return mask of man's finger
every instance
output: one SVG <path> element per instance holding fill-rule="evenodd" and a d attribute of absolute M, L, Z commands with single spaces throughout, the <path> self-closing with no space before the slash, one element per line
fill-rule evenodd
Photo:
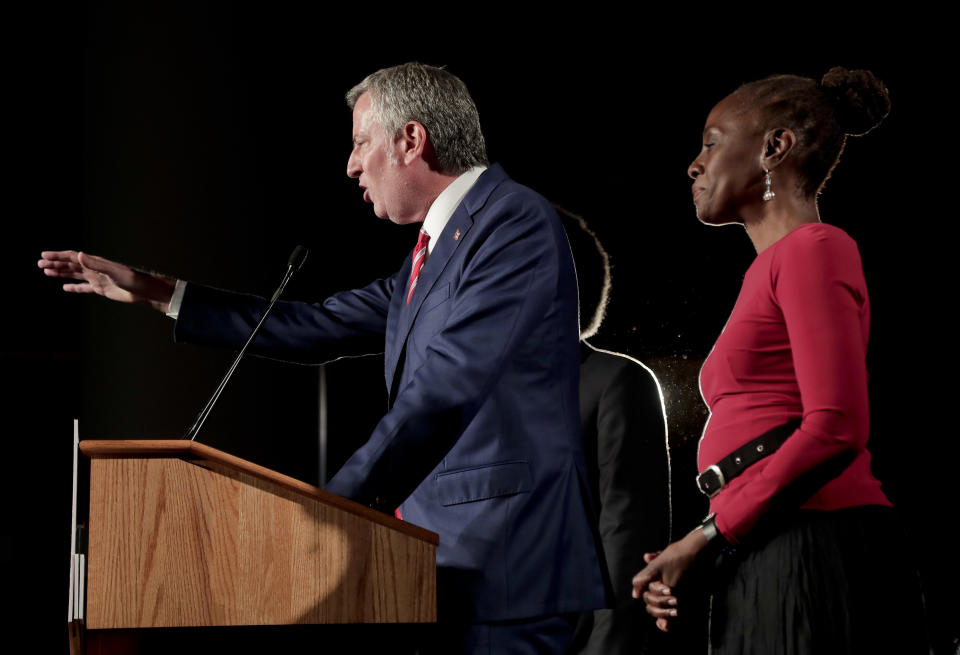
<path fill-rule="evenodd" d="M 60 261 L 76 261 L 77 252 L 70 250 L 68 251 L 41 251 L 41 260 Z"/>
<path fill-rule="evenodd" d="M 67 283 L 63 285 L 63 291 L 73 293 L 95 293 L 96 291 L 90 283 Z"/>
<path fill-rule="evenodd" d="M 61 267 L 44 267 L 42 268 L 44 275 L 52 277 L 70 278 L 83 279 L 83 271 L 78 267 L 65 265 Z"/>
<path fill-rule="evenodd" d="M 81 266 L 101 273 L 113 274 L 117 268 L 115 263 L 100 257 L 92 255 L 88 255 L 80 251 L 77 256 L 78 261 Z"/>
<path fill-rule="evenodd" d="M 79 268 L 78 264 L 74 261 L 66 260 L 40 259 L 38 262 L 38 267 L 45 269 Z"/>

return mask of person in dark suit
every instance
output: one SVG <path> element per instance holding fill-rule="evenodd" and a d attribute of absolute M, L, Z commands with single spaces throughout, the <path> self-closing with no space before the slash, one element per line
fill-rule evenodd
<path fill-rule="evenodd" d="M 390 408 L 371 436 L 326 486 L 330 491 L 402 517 L 441 535 L 437 555 L 440 628 L 431 652 L 563 652 L 569 642 L 576 613 L 603 605 L 604 589 L 586 494 L 588 478 L 579 436 L 577 389 L 579 356 L 576 281 L 569 248 L 557 215 L 546 199 L 509 179 L 500 166 L 488 166 L 476 108 L 461 80 L 441 69 L 415 63 L 376 71 L 347 94 L 353 113 L 353 148 L 347 168 L 378 216 L 399 223 L 424 222 L 417 246 L 396 274 L 360 289 L 339 293 L 318 304 L 280 303 L 255 342 L 258 354 L 317 364 L 341 356 L 384 351 Z M 101 258 L 68 251 L 44 253 L 40 265 L 49 276 L 80 279 L 64 289 L 146 304 L 177 316 L 176 339 L 223 347 L 239 347 L 261 315 L 266 301 L 139 272 Z"/>
<path fill-rule="evenodd" d="M 586 340 L 598 332 L 606 311 L 611 285 L 609 256 L 584 219 L 558 207 L 558 211 L 570 241 L 577 273 L 581 322 L 580 412 L 582 436 L 606 567 L 613 598 L 611 607 L 581 614 L 577 627 L 571 653 L 605 655 L 665 652 L 666 640 L 655 628 L 643 605 L 632 598 L 631 580 L 636 566 L 643 566 L 643 552 L 658 551 L 670 543 L 672 522 L 669 449 L 664 405 L 660 386 L 653 372 L 642 363 L 626 355 L 596 348 Z"/>

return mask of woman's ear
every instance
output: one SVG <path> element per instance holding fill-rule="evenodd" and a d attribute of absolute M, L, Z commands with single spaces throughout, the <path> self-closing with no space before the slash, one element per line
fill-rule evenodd
<path fill-rule="evenodd" d="M 790 128 L 775 128 L 770 130 L 765 134 L 763 144 L 763 151 L 761 157 L 761 164 L 764 170 L 770 171 L 774 169 L 782 163 L 792 151 L 796 144 L 797 140 L 795 133 Z"/>

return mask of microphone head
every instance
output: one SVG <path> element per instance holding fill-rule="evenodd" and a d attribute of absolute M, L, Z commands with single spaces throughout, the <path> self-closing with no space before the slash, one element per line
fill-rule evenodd
<path fill-rule="evenodd" d="M 298 245 L 291 254 L 288 261 L 288 265 L 292 270 L 294 272 L 298 272 L 303 265 L 309 253 L 308 249 L 302 245 Z"/>

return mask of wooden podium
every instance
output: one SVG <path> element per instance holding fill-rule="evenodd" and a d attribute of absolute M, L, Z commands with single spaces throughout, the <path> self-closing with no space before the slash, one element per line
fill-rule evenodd
<path fill-rule="evenodd" d="M 88 644 L 98 631 L 162 627 L 377 623 L 426 623 L 436 621 L 436 534 L 199 443 L 179 440 L 146 440 L 142 441 L 83 441 L 79 448 L 91 461 L 85 624 Z"/>

